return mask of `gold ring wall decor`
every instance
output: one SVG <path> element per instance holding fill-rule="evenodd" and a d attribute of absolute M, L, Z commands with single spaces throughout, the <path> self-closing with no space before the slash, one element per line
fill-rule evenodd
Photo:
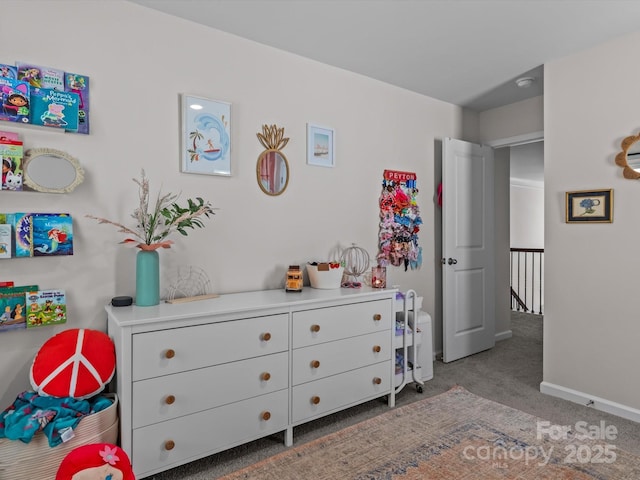
<path fill-rule="evenodd" d="M 623 177 L 629 179 L 636 179 L 640 178 L 640 134 L 626 137 L 621 143 L 622 150 L 616 155 L 615 161 L 617 165 L 623 168 Z"/>
<path fill-rule="evenodd" d="M 263 192 L 268 195 L 275 196 L 282 194 L 286 189 L 288 184 L 290 175 L 288 162 L 285 156 L 280 150 L 287 145 L 289 138 L 284 138 L 284 128 L 278 128 L 275 124 L 270 126 L 264 124 L 262 128 L 262 133 L 257 133 L 257 137 L 265 149 L 258 158 L 256 169 L 257 179 L 259 185 Z"/>

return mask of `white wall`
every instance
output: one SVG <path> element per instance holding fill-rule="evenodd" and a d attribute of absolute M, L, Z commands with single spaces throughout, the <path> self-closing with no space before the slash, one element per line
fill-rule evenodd
<path fill-rule="evenodd" d="M 544 141 L 536 141 L 511 147 L 510 178 L 521 183 L 525 183 L 540 187 L 544 186 Z"/>
<path fill-rule="evenodd" d="M 544 381 L 557 387 L 584 393 L 586 398 L 597 397 L 636 409 L 640 408 L 640 385 L 638 381 L 640 322 L 636 303 L 639 275 L 637 249 L 640 227 L 637 206 L 640 202 L 640 183 L 622 178 L 622 170 L 615 165 L 614 159 L 623 137 L 639 133 L 640 119 L 636 106 L 640 101 L 640 91 L 637 80 L 640 75 L 640 64 L 636 61 L 640 32 L 545 65 L 544 123 L 545 127 L 545 266 Z M 565 191 L 614 189 L 614 221 L 610 224 L 565 224 Z"/>
<path fill-rule="evenodd" d="M 67 291 L 69 320 L 65 326 L 0 334 L 0 401 L 6 405 L 28 386 L 28 369 L 36 351 L 48 337 L 66 328 L 86 327 L 104 330 L 107 324 L 103 307 L 113 295 L 134 295 L 134 251 L 117 244 L 124 237 L 113 228 L 83 217 L 88 213 L 128 224 L 138 202 L 136 185 L 131 181 L 144 167 L 151 181 L 152 191 L 181 192 L 186 197 L 203 196 L 220 209 L 204 230 L 192 231 L 187 238 L 176 236 L 174 249 L 160 251 L 163 290 L 179 265 L 200 265 L 210 276 L 215 293 L 282 287 L 287 265 L 328 258 L 336 246 L 348 246 L 353 242 L 367 249 L 373 258 L 377 252 L 378 205 L 383 169 L 416 171 L 420 192 L 418 200 L 424 222 L 420 234 L 424 262 L 421 270 L 388 269 L 388 283 L 404 289 L 413 288 L 424 297 L 424 309 L 433 312 L 435 289 L 434 215 L 435 156 L 437 140 L 447 136 L 463 138 L 463 111 L 458 107 L 129 3 L 124 1 L 88 2 L 62 1 L 5 1 L 0 19 L 0 64 L 23 60 L 91 76 L 91 136 L 67 134 L 3 123 L 2 129 L 20 132 L 26 147 L 51 147 L 63 150 L 78 158 L 86 172 L 86 182 L 69 195 L 0 192 L 0 211 L 70 212 L 74 219 L 74 255 L 70 257 L 9 259 L 0 263 L 0 279 L 12 279 L 18 284 L 39 284 L 41 288 L 59 288 Z M 232 178 L 181 174 L 178 165 L 179 117 L 178 96 L 182 92 L 232 102 Z M 287 192 L 277 197 L 266 196 L 256 184 L 255 163 L 262 149 L 255 135 L 265 123 L 283 127 L 290 141 L 284 150 L 292 172 Z M 307 122 L 334 127 L 336 134 L 336 168 L 330 169 L 305 165 L 305 131 Z"/>
<path fill-rule="evenodd" d="M 479 137 L 482 142 L 488 144 L 492 141 L 500 140 L 543 131 L 543 96 L 538 96 L 518 102 L 482 112 L 479 115 Z"/>
<path fill-rule="evenodd" d="M 525 184 L 520 184 L 512 180 L 510 187 L 510 202 L 511 206 L 510 223 L 510 244 L 512 248 L 544 248 L 544 188 Z"/>
<path fill-rule="evenodd" d="M 540 141 L 511 147 L 510 170 L 510 202 L 511 206 L 510 227 L 511 247 L 522 248 L 544 248 L 544 142 Z"/>

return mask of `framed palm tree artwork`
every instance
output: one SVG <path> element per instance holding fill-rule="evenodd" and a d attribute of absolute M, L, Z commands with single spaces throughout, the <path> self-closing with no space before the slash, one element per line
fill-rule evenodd
<path fill-rule="evenodd" d="M 231 176 L 231 103 L 208 99 L 187 94 L 181 94 L 181 140 L 180 144 L 181 152 L 181 171 L 185 173 Z"/>

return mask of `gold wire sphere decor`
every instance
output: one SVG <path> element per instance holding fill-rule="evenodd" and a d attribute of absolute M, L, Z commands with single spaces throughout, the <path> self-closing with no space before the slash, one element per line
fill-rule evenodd
<path fill-rule="evenodd" d="M 364 248 L 356 246 L 354 242 L 351 247 L 346 248 L 341 255 L 341 262 L 344 266 L 344 275 L 352 277 L 356 282 L 360 276 L 361 276 L 369 270 L 370 261 L 370 257 L 367 251 Z"/>

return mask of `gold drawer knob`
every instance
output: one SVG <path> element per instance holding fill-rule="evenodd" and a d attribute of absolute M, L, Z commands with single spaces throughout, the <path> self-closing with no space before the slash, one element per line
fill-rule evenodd
<path fill-rule="evenodd" d="M 173 404 L 175 401 L 175 396 L 173 395 L 168 395 L 165 399 L 165 403 L 169 405 Z"/>
<path fill-rule="evenodd" d="M 376 354 L 377 353 L 381 352 L 381 346 L 377 345 L 376 344 L 373 348 L 373 350 Z"/>
<path fill-rule="evenodd" d="M 314 368 L 319 368 L 320 364 L 321 363 L 317 360 L 313 360 L 311 363 L 311 367 Z"/>
<path fill-rule="evenodd" d="M 172 349 L 167 349 L 165 353 L 165 358 L 169 359 L 174 358 L 175 354 L 175 351 Z"/>
<path fill-rule="evenodd" d="M 271 334 L 268 332 L 264 333 L 263 332 L 261 339 L 264 341 L 269 341 L 271 338 Z"/>
<path fill-rule="evenodd" d="M 382 315 L 380 314 L 374 314 L 373 318 L 375 322 L 376 321 L 380 321 L 382 317 Z"/>
<path fill-rule="evenodd" d="M 378 377 L 374 377 L 373 379 L 373 383 L 376 385 L 380 385 L 382 383 L 382 379 Z"/>
<path fill-rule="evenodd" d="M 271 376 L 270 373 L 266 372 L 265 372 L 261 374 L 261 379 L 262 381 L 266 381 L 270 380 Z"/>
<path fill-rule="evenodd" d="M 311 332 L 312 332 L 316 333 L 320 331 L 320 326 L 316 324 L 312 324 L 310 328 Z"/>
<path fill-rule="evenodd" d="M 318 405 L 320 402 L 320 397 L 318 396 L 315 396 L 311 397 L 311 403 L 315 405 Z"/>
<path fill-rule="evenodd" d="M 172 450 L 175 446 L 175 442 L 172 440 L 167 440 L 164 445 L 164 448 L 167 450 Z"/>
<path fill-rule="evenodd" d="M 261 419 L 264 421 L 268 421 L 271 417 L 271 413 L 268 411 L 264 411 L 261 415 Z"/>

